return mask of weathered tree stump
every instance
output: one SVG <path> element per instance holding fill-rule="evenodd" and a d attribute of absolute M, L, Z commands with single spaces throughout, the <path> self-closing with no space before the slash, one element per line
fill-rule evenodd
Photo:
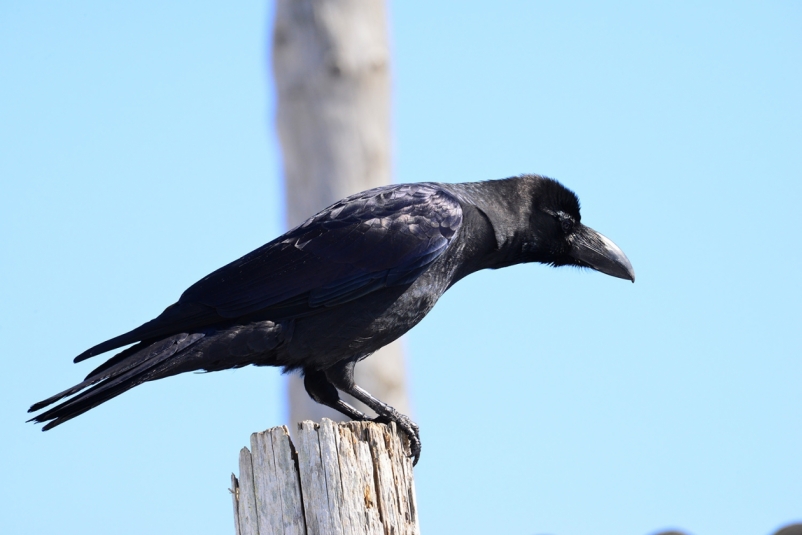
<path fill-rule="evenodd" d="M 369 422 L 350 422 L 339 424 L 324 418 L 320 424 L 308 421 L 298 424 L 296 450 L 285 425 L 251 435 L 251 449 L 242 448 L 239 460 L 240 479 L 232 475 L 232 487 L 236 535 L 296 535 L 419 534 L 417 509 L 408 440 L 403 433 L 398 433 L 394 424 L 386 425 Z"/>

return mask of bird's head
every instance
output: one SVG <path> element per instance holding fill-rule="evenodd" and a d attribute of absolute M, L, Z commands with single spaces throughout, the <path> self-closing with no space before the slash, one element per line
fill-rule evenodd
<path fill-rule="evenodd" d="M 581 223 L 579 200 L 573 192 L 555 180 L 538 176 L 536 181 L 529 227 L 533 233 L 533 240 L 530 246 L 534 260 L 556 266 L 571 265 L 590 268 L 615 277 L 635 281 L 635 274 L 630 262 L 622 250 L 604 235 Z"/>

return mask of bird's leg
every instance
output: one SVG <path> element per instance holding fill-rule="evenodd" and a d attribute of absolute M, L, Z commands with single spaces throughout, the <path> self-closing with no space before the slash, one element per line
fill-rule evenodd
<path fill-rule="evenodd" d="M 324 372 L 329 383 L 338 389 L 352 396 L 363 403 L 379 415 L 374 421 L 381 423 L 395 422 L 398 427 L 406 433 L 410 441 L 411 456 L 413 457 L 413 465 L 417 464 L 420 457 L 421 447 L 419 428 L 410 418 L 375 397 L 354 383 L 354 373 L 355 361 L 338 363 Z"/>
<path fill-rule="evenodd" d="M 368 416 L 350 405 L 341 399 L 337 390 L 327 378 L 325 373 L 321 371 L 305 368 L 304 371 L 304 387 L 311 398 L 318 403 L 325 405 L 332 408 L 354 420 L 360 421 L 369 420 Z"/>

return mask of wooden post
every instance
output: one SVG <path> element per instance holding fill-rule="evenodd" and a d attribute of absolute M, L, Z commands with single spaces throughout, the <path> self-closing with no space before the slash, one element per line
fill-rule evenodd
<path fill-rule="evenodd" d="M 250 448 L 242 448 L 239 459 L 239 479 L 232 474 L 232 489 L 236 531 L 237 535 L 396 535 L 419 535 L 417 509 L 408 439 L 392 425 L 363 422 L 336 423 L 324 418 L 320 424 L 308 421 L 298 424 L 296 451 L 285 425 L 251 435 Z"/>

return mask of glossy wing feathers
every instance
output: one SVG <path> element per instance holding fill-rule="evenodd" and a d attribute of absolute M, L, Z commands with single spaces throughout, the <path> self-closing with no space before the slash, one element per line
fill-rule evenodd
<path fill-rule="evenodd" d="M 384 287 L 411 283 L 441 255 L 455 236 L 462 222 L 462 211 L 456 199 L 433 184 L 408 184 L 381 187 L 348 197 L 325 209 L 286 234 L 212 273 L 186 290 L 178 301 L 155 319 L 130 332 L 98 345 L 77 357 L 76 361 L 137 341 L 150 340 L 256 314 L 262 319 L 277 319 L 286 314 L 314 313 L 315 307 L 334 306 L 363 296 Z"/>
<path fill-rule="evenodd" d="M 458 202 L 447 194 L 430 185 L 405 185 L 379 188 L 349 197 L 327 208 L 283 236 L 213 273 L 188 289 L 178 301 L 200 303 L 212 307 L 222 316 L 232 318 L 265 311 L 287 300 L 310 294 L 315 291 L 330 292 L 337 286 L 346 294 L 361 285 L 370 285 L 391 269 L 402 272 L 414 267 L 423 259 L 427 265 L 446 247 L 461 223 L 461 212 Z M 308 306 L 319 306 L 315 299 Z"/>

